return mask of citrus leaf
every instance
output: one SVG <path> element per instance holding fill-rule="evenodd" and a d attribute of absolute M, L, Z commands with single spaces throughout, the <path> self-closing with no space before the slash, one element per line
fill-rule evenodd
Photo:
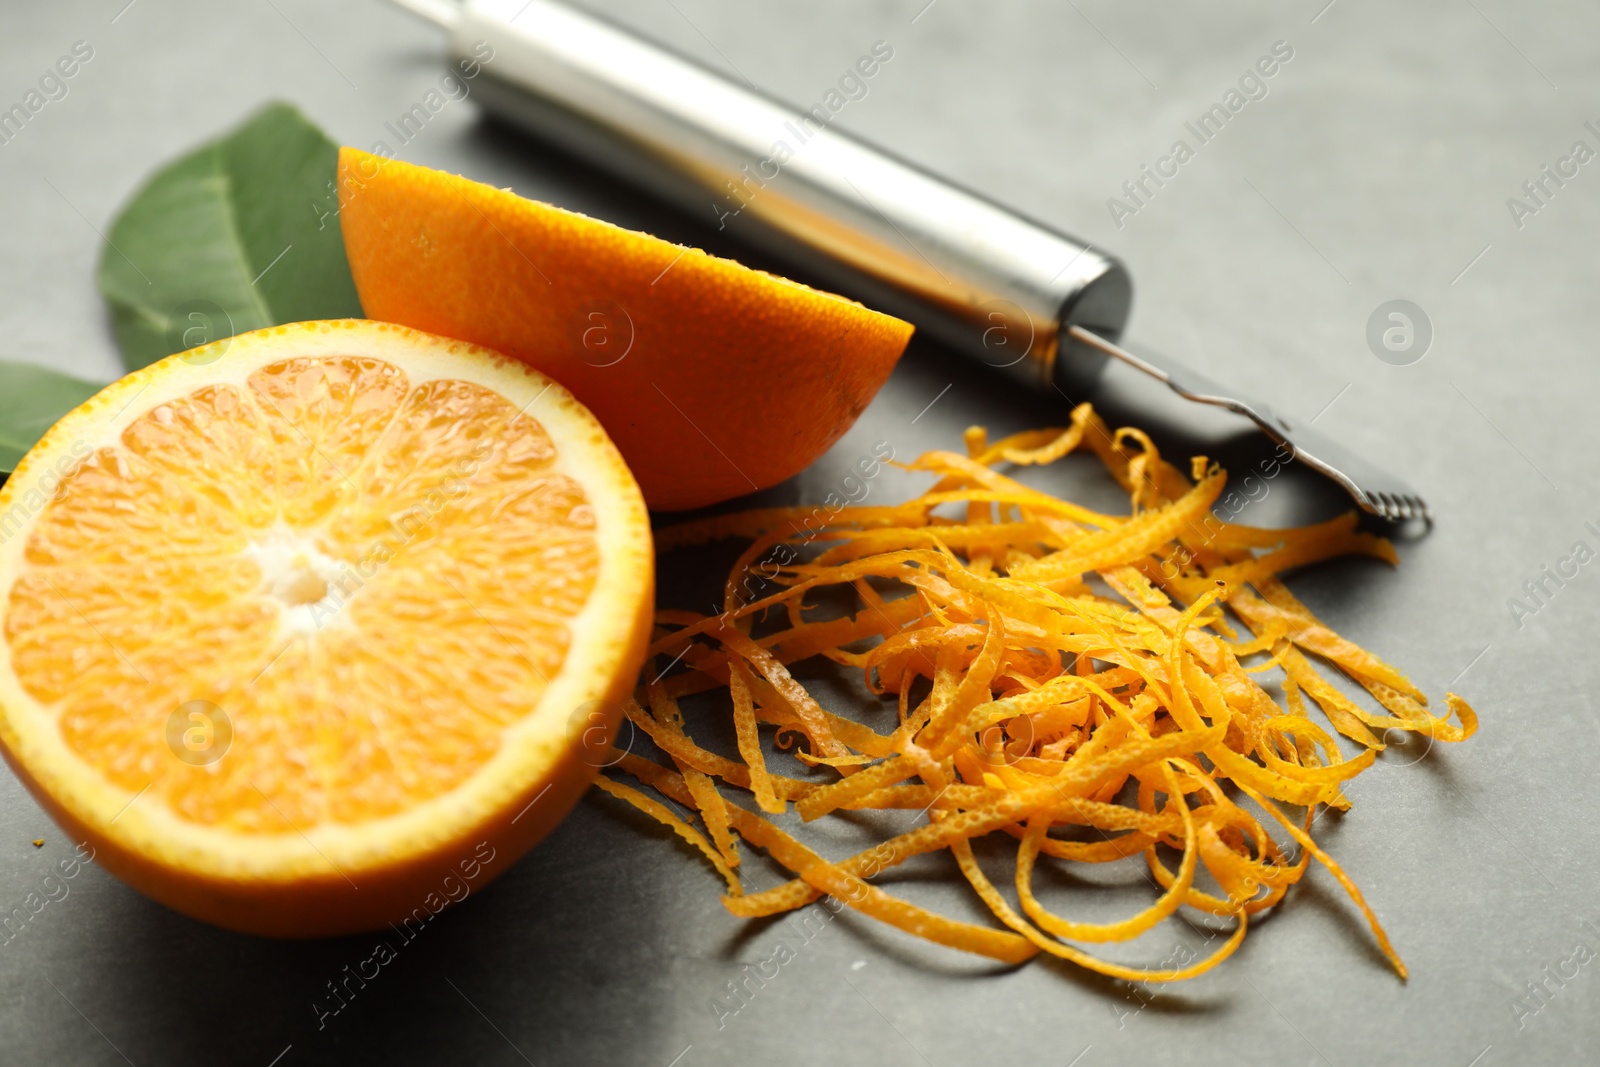
<path fill-rule="evenodd" d="M 85 381 L 33 364 L 0 361 L 0 472 L 7 473 L 13 470 L 21 458 L 56 421 L 102 389 L 103 385 Z"/>
<path fill-rule="evenodd" d="M 290 105 L 275 102 L 261 110 L 237 130 L 188 154 L 154 174 L 112 224 L 97 273 L 98 284 L 111 309 L 113 325 L 128 369 L 137 369 L 167 355 L 241 332 L 294 321 L 363 316 L 345 254 L 333 189 L 339 147 Z"/>

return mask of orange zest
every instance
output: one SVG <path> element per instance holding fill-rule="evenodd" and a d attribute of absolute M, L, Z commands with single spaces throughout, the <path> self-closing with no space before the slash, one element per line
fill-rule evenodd
<path fill-rule="evenodd" d="M 1112 434 L 1088 405 L 1078 407 L 1068 428 L 1027 432 L 990 444 L 981 428 L 967 432 L 967 454 L 929 452 L 907 466 L 935 477 L 926 493 L 901 505 L 839 509 L 820 526 L 814 509 L 771 509 L 703 520 L 658 531 L 658 551 L 733 537 L 753 538 L 728 578 L 722 612 L 659 611 L 652 653 L 664 674 L 625 710 L 662 756 L 619 753 L 614 769 L 697 814 L 705 833 L 663 808 L 658 812 L 728 879 L 727 910 L 746 918 L 782 914 L 827 895 L 915 936 L 1013 964 L 1043 951 L 1109 977 L 1162 983 L 1199 975 L 1236 951 L 1253 916 L 1279 904 L 1315 859 L 1329 870 L 1367 920 L 1378 946 L 1403 979 L 1406 967 L 1353 881 L 1311 835 L 1320 808 L 1349 808 L 1345 785 L 1373 764 L 1390 730 L 1459 742 L 1476 730 L 1474 711 L 1453 693 L 1439 717 L 1405 675 L 1321 624 L 1278 578 L 1281 571 L 1350 553 L 1396 562 L 1389 542 L 1358 530 L 1354 514 L 1303 529 L 1265 530 L 1221 522 L 1212 515 L 1226 475 L 1200 458 L 1186 477 L 1136 429 Z M 1122 921 L 1090 922 L 1052 912 L 1034 891 L 1040 864 L 1106 863 L 1142 854 L 1154 900 Z M 911 858 L 946 849 L 998 925 L 985 927 L 938 916 L 873 884 L 873 878 Z M 1103 515 L 1027 486 L 996 468 L 1045 464 L 1091 449 L 1132 499 L 1130 515 Z M 919 824 L 844 859 L 826 860 L 771 818 L 791 809 L 807 822 L 838 812 L 917 811 Z M 1137 940 L 1186 907 L 1232 926 L 1208 954 L 1141 968 L 1103 958 L 1084 946 Z M 880 729 L 820 704 L 790 669 L 817 655 L 862 672 L 867 690 L 896 704 L 895 719 Z M 707 749 L 690 737 L 680 699 L 718 689 L 729 694 L 739 760 Z M 996 833 L 1016 839 L 1014 905 L 978 864 L 971 842 Z M 779 887 L 747 893 L 740 884 L 736 838 L 764 852 L 794 876 Z M 1365 690 L 1380 710 L 1371 710 L 1324 676 L 1330 666 Z M 762 727 L 794 751 L 786 774 L 763 748 Z M 856 605 L 844 614 L 820 612 L 842 592 Z"/>

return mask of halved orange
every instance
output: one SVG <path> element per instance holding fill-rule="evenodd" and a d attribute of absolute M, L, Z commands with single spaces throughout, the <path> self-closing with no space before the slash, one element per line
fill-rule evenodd
<path fill-rule="evenodd" d="M 622 451 L 653 509 L 690 509 L 766 488 L 794 475 L 815 460 L 851 426 L 886 380 L 913 333 L 911 325 L 844 299 L 723 259 L 449 174 L 344 147 L 337 170 L 341 227 L 356 288 L 367 316 L 471 341 L 521 359 L 564 383 L 595 413 Z"/>
<path fill-rule="evenodd" d="M 0 494 L 0 589 L 5 639 L 0 649 L 0 742 L 13 769 L 54 818 L 124 880 L 181 912 L 239 930 L 296 937 L 418 923 L 500 874 L 556 823 L 591 781 L 642 660 L 652 602 L 653 562 L 647 512 L 635 482 L 599 423 L 566 390 L 523 364 L 469 344 L 374 321 L 302 323 L 249 333 L 163 360 L 112 385 L 58 423 L 24 459 Z"/>

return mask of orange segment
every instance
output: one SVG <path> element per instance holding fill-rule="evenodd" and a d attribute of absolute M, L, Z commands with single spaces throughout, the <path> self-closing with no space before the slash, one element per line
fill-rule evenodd
<path fill-rule="evenodd" d="M 712 256 L 445 173 L 344 148 L 339 163 L 340 221 L 352 270 L 366 314 L 484 345 L 522 360 L 563 382 L 596 414 L 621 449 L 653 509 L 693 508 L 776 484 L 803 469 L 844 433 L 886 380 L 912 333 L 910 325 L 834 296 Z"/>
<path fill-rule="evenodd" d="M 28 456 L 1 493 L 5 660 L 0 672 L 0 738 L 14 767 L 58 818 L 106 852 L 106 864 L 155 897 L 205 919 L 265 933 L 324 933 L 396 922 L 481 841 L 510 860 L 558 818 L 593 776 L 574 750 L 595 722 L 579 708 L 620 708 L 641 660 L 653 587 L 648 518 L 635 483 L 599 425 L 565 390 L 523 365 L 471 345 L 364 320 L 279 327 L 218 343 L 222 358 L 174 356 L 113 385 L 61 422 Z M 57 483 L 33 472 L 64 471 Z M 538 816 L 518 817 L 537 798 Z"/>

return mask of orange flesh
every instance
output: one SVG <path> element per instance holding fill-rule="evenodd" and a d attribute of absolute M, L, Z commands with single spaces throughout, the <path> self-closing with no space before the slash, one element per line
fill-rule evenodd
<path fill-rule="evenodd" d="M 110 781 L 163 803 L 182 820 L 246 834 L 287 834 L 322 823 L 361 824 L 414 806 L 460 785 L 496 753 L 505 727 L 527 715 L 564 661 L 570 638 L 567 622 L 587 601 L 599 568 L 594 515 L 579 484 L 552 468 L 557 451 L 539 423 L 484 386 L 445 379 L 413 388 L 400 368 L 372 357 L 292 358 L 261 368 L 241 386 L 214 384 L 152 409 L 74 470 L 38 517 L 26 546 L 26 566 L 11 590 L 5 635 L 21 685 L 56 713 L 66 745 Z M 193 766 L 172 758 L 168 727 L 175 709 L 198 699 L 222 708 L 233 731 L 227 758 Z"/>

